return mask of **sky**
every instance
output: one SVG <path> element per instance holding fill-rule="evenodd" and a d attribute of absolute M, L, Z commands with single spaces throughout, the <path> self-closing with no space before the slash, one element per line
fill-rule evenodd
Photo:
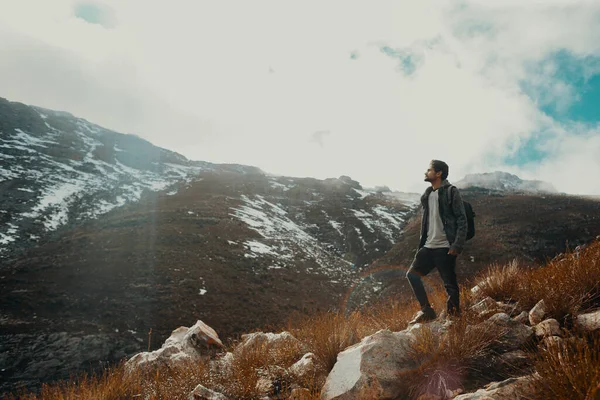
<path fill-rule="evenodd" d="M 318 0 L 289 1 L 275 0 L 233 1 L 173 0 L 165 3 L 143 0 L 0 0 L 0 97 L 42 107 L 66 111 L 110 129 L 135 135 L 194 160 L 253 165 L 275 175 L 324 178 L 348 175 L 366 187 L 385 185 L 394 190 L 420 192 L 427 187 L 422 177 L 431 159 L 442 159 L 450 165 L 449 181 L 456 181 L 469 173 L 507 171 L 525 179 L 550 181 L 560 192 L 600 195 L 600 13 L 600 0 L 554 0 L 388 1 Z"/>

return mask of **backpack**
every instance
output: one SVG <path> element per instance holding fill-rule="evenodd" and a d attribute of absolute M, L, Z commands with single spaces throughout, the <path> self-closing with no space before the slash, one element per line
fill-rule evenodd
<path fill-rule="evenodd" d="M 467 231 L 466 240 L 469 240 L 473 238 L 475 234 L 474 218 L 476 215 L 473 210 L 472 205 L 468 202 L 463 200 L 463 203 L 465 210 L 467 221 Z M 452 187 L 448 191 L 450 199 L 449 204 L 451 204 L 451 198 L 452 200 L 451 191 Z"/>

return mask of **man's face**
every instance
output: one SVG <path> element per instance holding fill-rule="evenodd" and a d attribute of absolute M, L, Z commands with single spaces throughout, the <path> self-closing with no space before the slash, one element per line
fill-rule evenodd
<path fill-rule="evenodd" d="M 433 167 L 430 164 L 425 174 L 425 178 L 424 181 L 428 182 L 432 182 L 436 180 L 438 178 L 436 177 L 441 177 L 442 171 L 436 172 Z"/>

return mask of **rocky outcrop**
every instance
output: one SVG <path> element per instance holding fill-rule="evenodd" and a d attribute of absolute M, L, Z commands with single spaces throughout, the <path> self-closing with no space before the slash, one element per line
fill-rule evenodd
<path fill-rule="evenodd" d="M 194 359 L 198 358 L 212 346 L 224 347 L 216 332 L 202 321 L 198 320 L 195 325 L 189 328 L 182 326 L 173 331 L 171 335 L 165 342 L 160 349 L 150 352 L 143 352 L 137 354 L 127 361 L 126 366 L 130 369 L 136 367 L 142 367 L 149 364 L 164 363 L 186 359 Z"/>

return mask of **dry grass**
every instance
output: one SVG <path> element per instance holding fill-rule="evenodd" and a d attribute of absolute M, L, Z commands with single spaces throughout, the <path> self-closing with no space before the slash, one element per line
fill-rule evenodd
<path fill-rule="evenodd" d="M 454 320 L 447 332 L 441 339 L 426 326 L 421 329 L 411 350 L 411 356 L 420 366 L 415 370 L 400 377 L 411 382 L 410 390 L 405 395 L 411 398 L 416 398 L 422 395 L 436 395 L 444 399 L 447 395 L 447 390 L 452 391 L 467 386 L 471 386 L 477 382 L 488 382 L 498 377 L 498 373 L 493 366 L 497 354 L 495 349 L 505 332 L 501 327 L 494 330 L 471 325 L 469 313 L 464 313 L 461 317 Z"/>
<path fill-rule="evenodd" d="M 560 255 L 548 262 L 546 266 L 534 269 L 524 269 L 511 264 L 505 267 L 492 267 L 479 277 L 483 294 L 498 300 L 510 300 L 518 302 L 523 309 L 530 310 L 539 300 L 543 299 L 547 310 L 547 315 L 570 326 L 574 316 L 585 310 L 600 307 L 600 241 L 592 243 L 580 253 L 570 252 Z"/>
<path fill-rule="evenodd" d="M 297 328 L 291 327 L 290 329 L 291 333 L 302 342 L 306 343 L 309 349 L 316 357 L 322 369 L 328 373 L 333 367 L 337 359 L 338 353 L 350 346 L 360 341 L 359 328 L 361 321 L 361 314 L 357 312 L 353 313 L 346 317 L 341 313 L 326 312 L 304 320 L 298 323 Z"/>
<path fill-rule="evenodd" d="M 522 276 L 524 269 L 520 268 L 517 260 L 515 260 L 506 265 L 499 265 L 495 264 L 486 269 L 486 271 L 479 277 L 480 281 L 479 286 L 484 294 L 497 300 L 500 301 L 510 302 L 515 300 L 513 297 L 518 291 L 521 284 Z"/>
<path fill-rule="evenodd" d="M 578 337 L 574 336 L 561 342 L 548 347 L 537 354 L 535 365 L 536 372 L 532 384 L 532 391 L 530 395 L 532 399 L 552 399 L 587 400 L 600 400 L 600 334 L 587 337 Z"/>
<path fill-rule="evenodd" d="M 253 399 L 265 395 L 256 385 L 263 377 L 273 384 L 267 388 L 270 395 L 284 395 L 296 386 L 310 389 L 308 400 L 319 399 L 320 389 L 341 351 L 381 329 L 403 330 L 418 307 L 414 298 L 406 301 L 390 300 L 347 314 L 339 312 L 324 312 L 310 317 L 290 319 L 286 329 L 300 341 L 281 347 L 265 343 L 241 348 L 232 342 L 227 348 L 235 355 L 228 367 L 217 369 L 206 361 L 183 363 L 136 370 L 127 374 L 123 364 L 104 371 L 101 375 L 84 375 L 69 382 L 44 386 L 40 395 L 21 393 L 8 399 L 135 399 L 187 399 L 191 391 L 200 384 L 236 399 Z M 504 333 L 501 328 L 492 331 L 475 327 L 483 318 L 469 309 L 474 302 L 468 285 L 461 287 L 462 316 L 455 320 L 441 340 L 426 327 L 421 330 L 411 355 L 421 366 L 399 378 L 412 381 L 410 392 L 405 395 L 412 398 L 425 393 L 436 394 L 444 398 L 447 389 L 470 388 L 500 377 L 504 372 L 496 365 L 498 346 Z M 544 298 L 549 316 L 564 322 L 581 311 L 600 306 L 600 242 L 595 242 L 579 254 L 570 252 L 550 260 L 545 267 L 527 271 L 514 262 L 504 266 L 491 266 L 479 279 L 483 293 L 497 300 L 518 302 L 525 310 Z M 596 336 L 585 341 L 570 340 L 565 345 L 541 351 L 535 359 L 535 367 L 539 375 L 534 382 L 534 398 L 600 399 L 600 339 Z M 315 373 L 302 381 L 288 373 L 289 367 L 308 352 L 314 353 L 318 364 Z M 445 308 L 446 294 L 443 287 L 439 284 L 430 286 L 429 299 L 438 313 Z"/>

